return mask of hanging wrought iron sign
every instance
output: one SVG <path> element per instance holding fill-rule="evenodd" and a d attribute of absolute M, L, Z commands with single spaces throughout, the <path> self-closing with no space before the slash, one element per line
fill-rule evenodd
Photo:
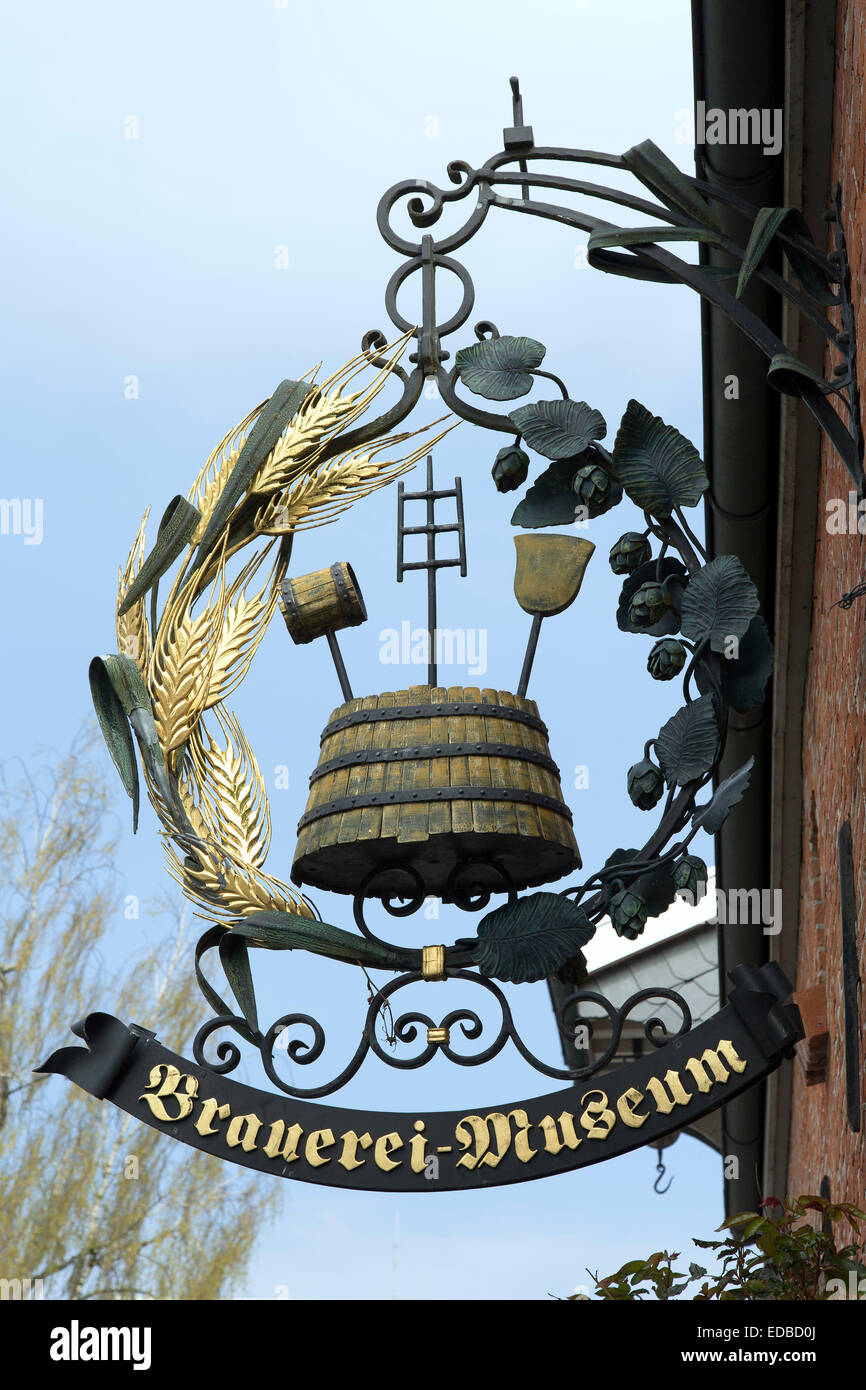
<path fill-rule="evenodd" d="M 707 191 L 644 146 L 640 161 L 534 147 L 515 84 L 515 114 L 502 151 L 478 171 L 451 164 L 454 194 L 416 183 L 396 185 L 380 203 L 379 229 L 408 258 L 389 284 L 385 302 L 401 337 L 366 334 L 360 355 L 327 380 L 286 381 L 218 444 L 186 495 L 171 500 L 147 555 L 144 517 L 121 575 L 116 612 L 118 652 L 92 661 L 89 680 L 100 724 L 138 820 L 140 760 L 147 795 L 160 821 L 170 871 L 210 924 L 196 947 L 196 979 L 213 1013 L 196 1034 L 191 1062 L 169 1051 L 146 1029 L 97 1013 L 74 1027 L 87 1046 L 59 1050 L 42 1065 L 182 1141 L 259 1170 L 338 1186 L 431 1191 L 515 1181 L 580 1167 L 664 1138 L 754 1084 L 790 1055 L 803 1030 L 787 982 L 775 966 L 737 966 L 729 1005 L 693 1029 L 686 1001 L 670 988 L 642 989 L 619 1008 L 585 986 L 584 946 L 602 922 L 631 941 L 680 894 L 701 897 L 708 871 L 688 847 L 699 830 L 715 834 L 747 788 L 752 760 L 712 790 L 730 711 L 761 704 L 773 654 L 754 585 L 736 556 L 707 557 L 684 515 L 708 487 L 702 459 L 690 441 L 635 400 L 627 403 L 611 452 L 604 418 L 543 367 L 544 345 L 482 323 L 449 372 L 441 339 L 465 323 L 474 302 L 469 274 L 445 253 L 470 239 L 498 199 L 496 181 L 524 185 L 515 206 L 534 212 L 527 189 L 552 177 L 529 172 L 529 157 L 632 166 L 663 206 L 560 178 L 554 186 L 610 197 L 674 223 L 655 239 L 683 239 L 699 209 L 712 227 Z M 651 679 L 682 679 L 683 705 L 646 744 L 625 779 L 632 804 L 661 815 L 642 848 L 618 848 L 583 881 L 549 889 L 583 867 L 542 715 L 528 692 L 535 650 L 548 622 L 573 604 L 595 546 L 586 538 L 544 532 L 606 513 L 627 499 L 644 521 L 615 542 L 608 561 L 623 583 L 616 619 L 620 631 L 655 638 L 646 663 Z M 450 427 L 386 462 L 413 435 L 393 434 L 431 376 L 456 415 L 514 437 L 492 461 L 497 490 L 516 491 L 528 480 L 532 450 L 545 461 L 515 509 L 515 598 L 528 619 L 526 650 L 511 690 L 438 685 L 436 573 L 446 565 L 468 574 L 462 480 L 436 485 L 432 451 Z M 325 524 L 426 456 L 426 486 L 398 485 L 398 580 L 423 569 L 427 583 L 427 684 L 395 692 L 355 697 L 336 634 L 366 621 L 366 606 L 352 565 L 342 560 L 301 575 L 289 573 L 294 533 Z M 288 884 L 266 872 L 270 819 L 264 780 L 228 699 L 244 679 L 278 606 L 295 644 L 328 641 L 344 702 L 326 719 Z M 304 951 L 393 976 L 373 991 L 355 1053 L 329 1081 L 304 1088 L 280 1075 L 279 1049 L 300 1067 L 319 1061 L 327 1045 L 323 1027 L 309 1014 L 291 1013 L 261 1025 L 250 964 L 251 950 Z M 568 1085 L 540 1098 L 457 1113 L 360 1113 L 321 1104 L 355 1077 L 370 1052 L 394 1069 L 416 1069 L 438 1055 L 463 1066 L 482 1066 L 510 1044 L 541 1075 Z M 532 983 L 555 976 L 569 988 L 555 1014 L 563 1038 L 605 1017 L 611 1043 L 586 1066 L 557 1065 L 534 1055 L 521 1036 L 500 983 Z M 395 919 L 415 914 L 430 895 L 469 913 L 483 911 L 496 894 L 506 900 L 485 914 L 474 935 L 414 949 L 375 933 L 366 919 L 373 904 Z M 401 196 L 417 226 L 435 223 L 444 204 L 478 187 L 478 206 L 461 231 L 440 242 L 407 243 L 390 228 L 390 211 Z M 632 247 L 639 274 L 669 280 L 673 261 L 640 235 L 593 222 L 591 244 L 603 269 L 622 268 L 613 244 Z M 656 1018 L 643 1025 L 650 1054 L 607 1073 L 627 1017 L 650 1000 L 672 1004 L 680 1017 L 673 1034 Z M 470 984 L 501 1011 L 494 1037 L 465 1005 L 439 1016 L 438 984 Z M 754 275 L 774 234 L 814 269 L 799 226 L 786 237 L 784 219 L 764 219 L 746 258 Z M 491 402 L 527 396 L 538 378 L 552 380 L 559 395 L 497 415 L 459 399 L 456 384 Z M 352 896 L 355 931 L 326 923 L 304 888 Z M 463 305 L 444 325 L 435 320 L 435 273 L 456 272 L 464 287 Z M 242 1054 L 227 1032 L 257 1052 L 274 1091 L 258 1091 L 229 1078 Z M 396 313 L 396 290 L 415 269 L 422 274 L 422 323 L 415 328 Z M 436 1003 L 392 1017 L 399 990 L 427 984 Z M 401 381 L 402 400 L 371 422 L 357 423 L 385 386 Z M 830 409 L 831 434 L 853 471 L 860 445 Z M 216 951 L 234 1002 L 227 1003 L 201 968 L 207 952 Z M 826 402 L 812 379 L 801 394 L 822 421 Z M 405 540 L 423 536 L 425 559 L 407 560 Z M 677 276 L 691 284 L 699 269 L 678 262 Z M 790 363 L 782 385 L 806 381 Z M 400 362 L 414 338 L 411 373 Z M 389 1018 L 391 1049 L 378 1036 Z"/>

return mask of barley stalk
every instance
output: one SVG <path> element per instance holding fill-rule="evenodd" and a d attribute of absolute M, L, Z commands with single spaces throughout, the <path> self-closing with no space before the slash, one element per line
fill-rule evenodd
<path fill-rule="evenodd" d="M 143 517 L 125 565 L 119 571 L 116 628 L 119 652 L 131 656 L 146 678 L 151 658 L 151 641 L 145 606 L 144 596 L 121 616 L 119 610 L 128 590 L 137 574 L 144 556 L 146 524 L 150 513 L 149 506 Z"/>

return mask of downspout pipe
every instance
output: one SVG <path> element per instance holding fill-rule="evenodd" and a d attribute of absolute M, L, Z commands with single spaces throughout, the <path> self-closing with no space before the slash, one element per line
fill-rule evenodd
<path fill-rule="evenodd" d="M 758 588 L 763 615 L 772 631 L 775 591 L 780 399 L 766 383 L 766 359 L 725 316 L 701 301 L 705 456 L 710 482 L 705 504 L 708 553 L 737 555 Z M 704 109 L 749 110 L 784 112 L 785 7 L 774 0 L 692 0 L 695 103 L 705 102 Z M 770 691 L 764 705 L 744 715 L 731 714 L 726 750 L 718 774 L 721 780 L 753 755 L 756 763 L 747 795 L 716 837 L 717 883 L 724 891 L 770 887 L 771 763 Z M 760 1084 L 722 1109 L 725 1213 L 754 1208 L 759 1200 L 764 1136 L 764 1086 Z M 780 206 L 783 198 L 783 152 L 765 153 L 761 144 L 699 144 L 702 131 L 696 128 L 695 160 L 698 177 L 744 197 L 755 206 Z M 769 956 L 762 922 L 719 925 L 720 1002 L 725 1003 L 730 989 L 727 971 L 742 961 L 761 965 Z M 782 325 L 778 297 L 754 280 L 743 300 L 777 332 Z M 750 230 L 743 216 L 716 203 L 725 231 L 744 246 Z M 723 253 L 702 247 L 702 259 L 713 265 L 731 263 Z"/>

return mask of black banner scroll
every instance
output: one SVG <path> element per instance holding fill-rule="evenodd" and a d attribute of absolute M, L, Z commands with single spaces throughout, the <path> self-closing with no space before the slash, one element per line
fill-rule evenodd
<path fill-rule="evenodd" d="M 792 987 L 776 965 L 738 966 L 730 974 L 735 986 L 728 1004 L 710 1019 L 637 1061 L 541 1097 L 469 1111 L 391 1113 L 358 1111 L 297 1100 L 255 1089 L 190 1062 L 163 1047 L 149 1031 L 100 1012 L 92 1014 L 71 1029 L 87 1046 L 57 1050 L 38 1070 L 63 1075 L 97 1098 L 105 1099 L 171 1137 L 251 1169 L 331 1186 L 367 1190 L 426 1192 L 484 1187 L 543 1177 L 606 1160 L 675 1132 L 759 1082 L 792 1053 L 803 1032 L 798 1009 L 787 1001 Z"/>

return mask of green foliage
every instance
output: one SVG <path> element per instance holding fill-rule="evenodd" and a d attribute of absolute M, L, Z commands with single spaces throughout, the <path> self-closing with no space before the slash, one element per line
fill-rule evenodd
<path fill-rule="evenodd" d="M 512 525 L 533 529 L 554 525 L 569 525 L 573 523 L 578 502 L 572 486 L 577 469 L 585 455 L 581 455 L 576 458 L 556 461 L 540 475 L 517 506 L 511 518 Z"/>
<path fill-rule="evenodd" d="M 815 1195 L 781 1201 L 773 1197 L 761 1203 L 761 1210 L 738 1213 L 721 1224 L 716 1230 L 728 1232 L 722 1240 L 693 1240 L 696 1245 L 714 1252 L 721 1269 L 711 1277 L 703 1267 L 691 1262 L 687 1274 L 672 1267 L 679 1253 L 657 1252 L 644 1259 L 629 1260 L 615 1273 L 602 1279 L 592 1273 L 598 1298 L 604 1301 L 637 1301 L 648 1298 L 669 1299 L 682 1295 L 689 1286 L 703 1280 L 699 1290 L 691 1295 L 692 1301 L 823 1301 L 847 1296 L 851 1274 L 857 1280 L 866 1277 L 859 1223 L 866 1220 L 866 1213 L 850 1203 L 835 1204 Z M 859 1238 L 853 1243 L 838 1245 L 831 1225 L 845 1219 Z M 816 1212 L 831 1227 L 818 1229 L 804 1218 Z"/>
<path fill-rule="evenodd" d="M 526 394 L 532 387 L 532 371 L 541 365 L 546 349 L 540 342 L 528 337 L 501 336 L 487 339 L 457 351 L 455 362 L 460 378 L 469 390 L 488 399 L 502 401 L 516 398 Z"/>
<path fill-rule="evenodd" d="M 710 802 L 696 808 L 692 823 L 696 827 L 700 826 L 709 834 L 714 835 L 718 833 L 732 807 L 740 802 L 748 786 L 751 772 L 754 762 L 754 757 L 750 756 L 746 763 L 720 783 Z"/>
<path fill-rule="evenodd" d="M 737 657 L 724 663 L 722 669 L 722 685 L 725 698 L 737 712 L 744 713 L 763 702 L 766 686 L 773 669 L 774 652 L 765 621 L 759 614 L 752 618 L 749 626 L 740 642 Z"/>
<path fill-rule="evenodd" d="M 722 555 L 712 560 L 692 577 L 682 603 L 682 633 L 697 643 L 707 641 L 713 651 L 723 653 L 730 638 L 743 639 L 760 606 L 757 590 L 738 558 L 732 555 Z"/>
<path fill-rule="evenodd" d="M 786 208 L 761 208 L 756 216 L 740 269 L 736 290 L 736 298 L 741 298 L 751 277 L 759 268 L 776 233 L 784 222 L 790 210 Z"/>
<path fill-rule="evenodd" d="M 641 509 L 659 518 L 668 518 L 676 508 L 696 506 L 709 484 L 704 465 L 694 445 L 673 427 L 666 425 L 660 417 L 653 415 L 633 398 L 628 404 L 620 425 L 613 452 L 613 471 L 629 498 Z"/>
<path fill-rule="evenodd" d="M 133 802 L 133 832 L 137 830 L 139 807 L 139 781 L 131 730 L 135 732 L 146 768 L 166 799 L 170 796 L 165 771 L 164 760 L 155 725 L 150 697 L 142 675 L 135 661 L 129 656 L 116 654 L 93 658 L 89 668 L 89 680 L 92 697 L 100 728 L 124 787 Z"/>
<path fill-rule="evenodd" d="M 475 958 L 482 974 L 488 977 L 515 983 L 534 982 L 545 978 L 563 966 L 593 935 L 595 928 L 583 910 L 569 899 L 554 893 L 542 892 L 529 895 L 495 909 L 483 918 L 478 929 L 479 940 Z"/>
<path fill-rule="evenodd" d="M 706 775 L 712 767 L 716 757 L 718 738 L 718 729 L 711 696 L 703 696 L 686 705 L 662 726 L 656 741 L 656 751 L 662 768 L 669 784 L 683 785 Z"/>
<path fill-rule="evenodd" d="M 529 404 L 510 412 L 509 416 L 529 446 L 551 460 L 567 459 L 581 453 L 595 440 L 605 438 L 607 426 L 603 416 L 584 402 L 574 402 L 568 398 Z"/>

